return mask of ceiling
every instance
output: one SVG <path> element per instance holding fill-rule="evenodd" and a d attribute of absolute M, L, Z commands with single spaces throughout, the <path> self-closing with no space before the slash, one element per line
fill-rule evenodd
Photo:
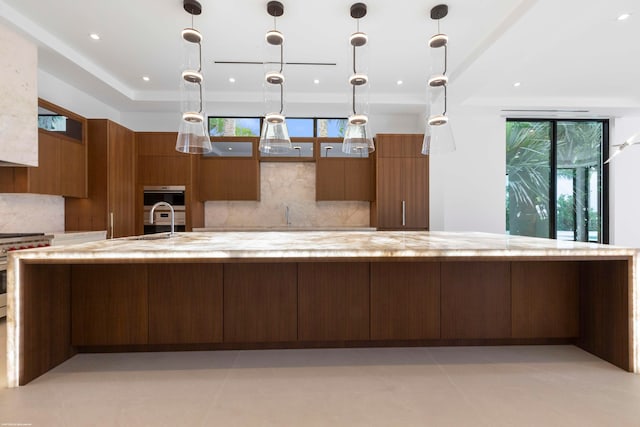
<path fill-rule="evenodd" d="M 441 20 L 441 31 L 449 35 L 449 92 L 452 105 L 508 110 L 570 110 L 538 112 L 543 115 L 606 116 L 640 113 L 640 84 L 637 79 L 640 56 L 640 5 L 637 0 L 450 0 L 448 16 Z M 39 0 L 0 0 L 0 19 L 33 39 L 39 47 L 39 68 L 75 86 L 121 112 L 177 111 L 180 99 L 178 90 L 183 58 L 181 30 L 191 25 L 191 16 L 182 9 L 182 0 L 59 0 L 50 3 Z M 285 36 L 285 61 L 337 63 L 333 66 L 285 66 L 287 115 L 298 115 L 317 110 L 343 116 L 348 115 L 350 60 L 348 38 L 356 29 L 356 21 L 349 16 L 350 0 L 284 0 L 285 14 L 277 20 L 277 27 Z M 370 45 L 363 59 L 371 82 L 369 94 L 371 113 L 424 113 L 425 85 L 431 70 L 427 40 L 437 32 L 437 23 L 429 18 L 429 10 L 439 2 L 428 0 L 369 0 L 367 15 L 360 20 L 360 30 L 369 34 Z M 275 24 L 266 11 L 266 0 L 202 1 L 203 13 L 194 19 L 194 26 L 202 32 L 205 83 L 209 114 L 264 114 L 263 76 L 267 69 L 261 65 L 219 65 L 213 61 L 262 61 L 272 57 L 263 36 Z M 501 114 L 532 116 L 537 112 L 526 111 Z M 624 12 L 633 14 L 626 21 L 617 21 L 617 17 Z M 97 32 L 102 39 L 95 41 L 88 34 Z"/>

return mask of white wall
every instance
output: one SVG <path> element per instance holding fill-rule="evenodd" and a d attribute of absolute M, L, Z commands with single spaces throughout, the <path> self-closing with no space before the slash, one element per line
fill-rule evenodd
<path fill-rule="evenodd" d="M 38 97 L 39 97 L 86 118 L 105 118 L 120 123 L 121 119 L 121 113 L 113 108 L 95 98 L 90 96 L 56 77 L 39 69 L 38 72 Z"/>
<path fill-rule="evenodd" d="M 455 152 L 430 157 L 430 229 L 434 231 L 479 231 L 497 233 L 505 233 L 505 120 L 494 113 L 473 109 L 459 108 L 449 114 L 456 145 Z"/>
<path fill-rule="evenodd" d="M 628 148 L 610 162 L 610 244 L 640 248 L 640 144 Z M 610 133 L 610 145 L 620 144 L 636 132 L 640 132 L 640 117 L 628 117 L 611 120 Z"/>

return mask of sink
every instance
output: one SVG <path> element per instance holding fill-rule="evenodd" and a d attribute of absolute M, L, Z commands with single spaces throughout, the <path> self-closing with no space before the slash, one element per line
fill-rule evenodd
<path fill-rule="evenodd" d="M 128 240 L 157 240 L 168 239 L 175 236 L 176 235 L 172 236 L 168 233 L 159 233 L 155 234 L 152 234 L 140 236 L 136 236 L 128 238 Z"/>

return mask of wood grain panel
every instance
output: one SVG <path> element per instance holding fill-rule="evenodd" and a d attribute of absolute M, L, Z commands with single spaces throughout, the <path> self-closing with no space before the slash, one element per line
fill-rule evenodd
<path fill-rule="evenodd" d="M 375 199 L 375 180 L 375 176 L 372 157 L 367 159 L 344 159 L 344 200 L 370 201 Z"/>
<path fill-rule="evenodd" d="M 394 340 L 435 339 L 440 338 L 440 263 L 421 263 L 377 262 L 371 264 L 371 340 Z"/>
<path fill-rule="evenodd" d="M 297 310 L 296 272 L 297 268 L 295 263 L 273 263 L 269 264 L 255 263 L 246 264 L 224 264 L 224 342 L 278 342 L 295 341 L 297 337 L 297 323 L 296 318 Z"/>
<path fill-rule="evenodd" d="M 21 324 L 22 339 L 20 343 L 21 353 L 21 369 L 19 373 L 19 384 L 23 385 L 46 372 L 69 358 L 76 352 L 71 343 L 71 322 L 70 307 L 71 301 L 70 274 L 70 267 L 65 265 L 33 265 L 25 264 L 22 277 L 23 283 L 21 298 L 22 313 Z"/>
<path fill-rule="evenodd" d="M 343 159 L 333 159 L 319 158 L 316 164 L 316 200 L 322 201 L 345 200 L 345 163 Z"/>
<path fill-rule="evenodd" d="M 630 348 L 629 321 L 631 317 L 629 299 L 631 260 L 629 261 L 592 261 L 580 263 L 580 337 L 577 343 L 580 347 L 628 371 L 632 369 L 632 361 L 630 357 Z"/>
<path fill-rule="evenodd" d="M 213 343 L 222 341 L 222 329 L 223 313 L 222 309 L 223 287 L 223 268 L 221 264 L 150 264 L 148 273 L 149 287 L 149 344 Z"/>
<path fill-rule="evenodd" d="M 179 155 L 188 156 L 187 154 L 181 154 L 175 151 L 175 147 L 177 138 L 177 132 L 136 132 L 135 137 L 138 156 L 175 156 Z"/>
<path fill-rule="evenodd" d="M 404 158 L 378 158 L 376 167 L 377 171 L 376 194 L 377 218 L 377 227 L 381 229 L 402 228 L 403 176 Z"/>
<path fill-rule="evenodd" d="M 104 265 L 73 265 L 71 272 L 71 285 L 72 341 L 73 345 L 107 345 L 146 344 L 148 340 L 148 306 L 147 265 Z"/>
<path fill-rule="evenodd" d="M 511 262 L 512 309 L 512 337 L 517 338 L 540 338 L 577 337 L 579 333 L 579 264 L 575 262 Z"/>
<path fill-rule="evenodd" d="M 138 183 L 146 185 L 187 185 L 190 181 L 190 160 L 185 154 L 176 156 L 159 156 L 151 155 L 138 157 Z"/>
<path fill-rule="evenodd" d="M 395 157 L 412 157 L 416 158 L 421 156 L 421 150 L 423 138 L 423 134 L 376 134 L 376 149 L 378 158 Z"/>
<path fill-rule="evenodd" d="M 113 122 L 109 122 L 108 169 L 108 210 L 107 215 L 113 214 L 113 229 L 111 234 L 115 237 L 131 236 L 136 234 L 135 219 L 135 188 L 136 168 L 134 132 Z"/>
<path fill-rule="evenodd" d="M 60 167 L 60 139 L 45 132 L 40 131 L 38 134 L 38 167 L 28 169 L 29 178 L 28 183 L 29 187 L 28 191 L 32 193 L 56 195 L 60 195 L 61 191 L 60 176 L 61 176 Z"/>
<path fill-rule="evenodd" d="M 60 160 L 60 177 L 61 195 L 69 197 L 75 197 L 82 198 L 87 197 L 87 154 L 85 145 L 78 142 L 74 142 L 63 140 L 59 140 Z"/>
<path fill-rule="evenodd" d="M 510 262 L 443 262 L 441 269 L 441 335 L 443 339 L 502 338 L 507 338 L 511 336 L 511 304 L 510 281 Z"/>
<path fill-rule="evenodd" d="M 199 181 L 199 199 L 205 201 L 210 200 L 260 200 L 260 171 L 259 160 L 252 158 L 202 158 L 200 162 Z"/>
<path fill-rule="evenodd" d="M 302 341 L 369 340 L 369 300 L 370 296 L 369 275 L 369 263 L 299 263 L 298 268 L 298 339 Z"/>
<path fill-rule="evenodd" d="M 404 160 L 402 169 L 404 173 L 403 180 L 403 198 L 406 202 L 406 217 L 405 228 L 410 229 L 428 229 L 429 225 L 429 195 L 428 176 L 429 178 L 428 157 L 423 157 L 419 158 L 408 158 Z"/>

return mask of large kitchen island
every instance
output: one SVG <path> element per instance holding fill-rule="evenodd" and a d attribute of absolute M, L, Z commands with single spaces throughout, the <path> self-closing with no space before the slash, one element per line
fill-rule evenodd
<path fill-rule="evenodd" d="M 35 249 L 12 253 L 9 260 L 8 385 L 13 387 L 27 383 L 80 352 L 109 352 L 377 346 L 573 344 L 627 371 L 638 372 L 638 254 L 637 250 L 603 245 L 480 233 L 332 231 L 178 233 L 171 238 L 131 237 L 58 248 Z"/>

